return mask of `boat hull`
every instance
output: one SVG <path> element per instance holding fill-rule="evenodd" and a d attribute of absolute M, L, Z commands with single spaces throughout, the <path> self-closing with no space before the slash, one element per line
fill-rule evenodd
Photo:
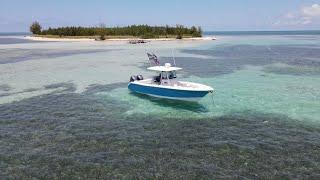
<path fill-rule="evenodd" d="M 141 84 L 129 83 L 128 88 L 129 89 L 134 92 L 160 98 L 170 99 L 188 101 L 198 101 L 209 93 L 209 91 L 205 90 L 190 90 L 176 89 L 168 88 L 161 86 L 157 87 L 151 86 L 146 86 Z"/>

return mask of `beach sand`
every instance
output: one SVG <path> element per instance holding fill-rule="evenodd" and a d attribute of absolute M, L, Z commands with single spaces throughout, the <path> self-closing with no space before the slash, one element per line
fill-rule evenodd
<path fill-rule="evenodd" d="M 180 40 L 178 40 L 174 38 L 167 38 L 149 39 L 138 39 L 140 38 L 133 39 L 129 38 L 119 39 L 106 39 L 105 42 L 112 41 L 126 41 L 135 40 L 154 41 L 205 41 L 216 40 L 216 38 L 214 37 L 210 37 L 206 36 L 207 37 L 205 37 L 185 38 Z M 91 41 L 95 41 L 95 39 L 85 38 L 73 38 L 75 39 L 69 38 L 55 38 L 41 37 L 29 36 L 25 36 L 24 39 L 36 41 L 49 41 L 68 42 L 76 42 Z M 102 42 L 104 42 L 103 40 Z"/>

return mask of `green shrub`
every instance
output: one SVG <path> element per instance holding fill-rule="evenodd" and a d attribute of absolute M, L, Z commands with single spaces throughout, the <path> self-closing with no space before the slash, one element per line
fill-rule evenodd
<path fill-rule="evenodd" d="M 201 29 L 193 27 L 191 28 L 185 27 L 182 25 L 177 25 L 176 27 L 166 26 L 159 26 L 139 25 L 135 25 L 120 27 L 105 27 L 105 25 L 101 25 L 98 27 L 73 27 L 75 26 L 67 27 L 49 28 L 41 31 L 41 25 L 39 31 L 39 27 L 36 23 L 37 30 L 31 29 L 34 30 L 34 33 L 39 33 L 40 31 L 42 35 L 49 35 L 72 36 L 94 36 L 101 37 L 102 35 L 107 36 L 130 36 L 143 38 L 145 39 L 163 37 L 172 37 L 174 36 L 180 39 L 184 36 L 182 35 L 197 37 L 201 36 Z"/>
<path fill-rule="evenodd" d="M 181 34 L 178 34 L 176 38 L 177 39 L 182 39 L 183 38 Z"/>
<path fill-rule="evenodd" d="M 140 37 L 140 38 L 145 39 L 152 39 L 157 37 L 153 34 L 151 33 L 147 33 L 141 36 Z"/>
<path fill-rule="evenodd" d="M 106 40 L 105 35 L 102 34 L 102 36 L 101 34 L 99 39 L 102 40 Z"/>
<path fill-rule="evenodd" d="M 39 34 L 37 35 L 41 34 L 41 30 L 42 28 L 40 24 L 38 23 L 40 22 L 35 21 L 35 23 L 34 21 L 30 27 L 30 32 L 32 32 L 34 34 Z"/>

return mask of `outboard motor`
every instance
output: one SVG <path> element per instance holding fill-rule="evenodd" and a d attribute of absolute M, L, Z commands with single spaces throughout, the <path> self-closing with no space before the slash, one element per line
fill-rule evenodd
<path fill-rule="evenodd" d="M 138 75 L 137 78 L 137 80 L 143 80 L 143 76 L 142 75 Z"/>
<path fill-rule="evenodd" d="M 130 78 L 130 82 L 135 82 L 133 81 L 137 80 L 137 76 L 131 76 Z"/>

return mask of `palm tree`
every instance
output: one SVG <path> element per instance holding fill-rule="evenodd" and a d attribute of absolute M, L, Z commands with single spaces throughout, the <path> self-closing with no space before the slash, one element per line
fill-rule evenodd
<path fill-rule="evenodd" d="M 199 25 L 198 28 L 199 37 L 202 37 L 202 33 L 203 33 L 202 29 Z"/>
<path fill-rule="evenodd" d="M 182 39 L 183 37 L 183 30 L 184 26 L 182 25 L 177 24 L 176 27 L 176 32 L 177 36 L 176 39 Z"/>
<path fill-rule="evenodd" d="M 167 24 L 165 27 L 165 33 L 167 39 L 168 37 L 168 35 L 170 28 Z"/>
<path fill-rule="evenodd" d="M 100 36 L 100 40 L 105 40 L 106 39 L 105 36 L 105 32 L 104 32 L 106 28 L 106 25 L 104 23 L 100 23 L 98 31 L 99 31 Z"/>

